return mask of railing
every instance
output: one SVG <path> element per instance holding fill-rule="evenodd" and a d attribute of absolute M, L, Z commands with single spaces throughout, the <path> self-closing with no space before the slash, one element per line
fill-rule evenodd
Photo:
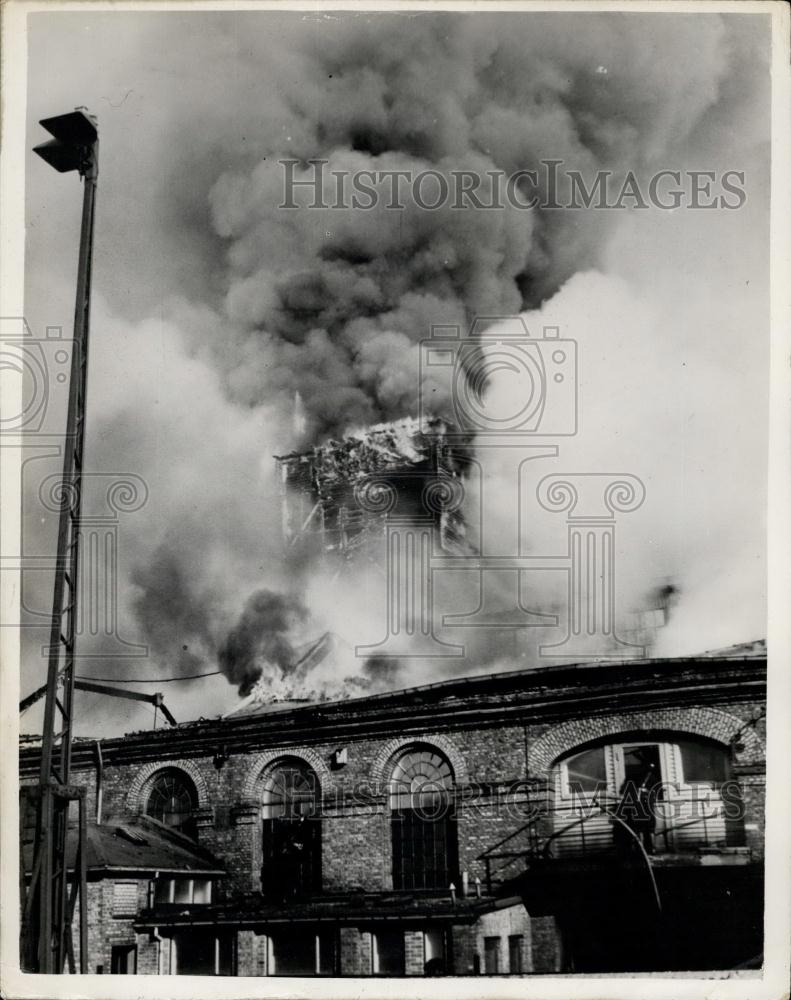
<path fill-rule="evenodd" d="M 480 855 L 477 860 L 483 860 L 485 865 L 487 892 L 491 894 L 494 881 L 492 867 L 492 863 L 498 861 L 505 861 L 499 868 L 500 873 L 514 860 L 533 857 L 538 854 L 542 840 L 539 830 L 539 823 L 546 818 L 547 810 L 544 808 L 535 812 L 526 823 L 493 845 Z M 528 842 L 528 847 L 509 851 L 499 851 L 497 849 L 521 836 L 525 837 Z"/>
<path fill-rule="evenodd" d="M 525 824 L 489 848 L 477 858 L 485 864 L 487 892 L 492 893 L 494 886 L 522 874 L 526 863 L 553 860 L 596 860 L 619 863 L 643 853 L 650 868 L 650 855 L 689 853 L 743 845 L 743 823 L 729 817 L 722 802 L 681 801 L 657 803 L 654 829 L 648 824 L 641 826 L 628 815 L 620 816 L 617 801 L 592 802 L 578 805 L 540 806 Z M 526 844 L 513 849 L 501 849 L 519 837 L 526 838 Z M 672 809 L 677 809 L 680 814 L 672 817 Z M 688 813 L 694 805 L 694 816 Z"/>

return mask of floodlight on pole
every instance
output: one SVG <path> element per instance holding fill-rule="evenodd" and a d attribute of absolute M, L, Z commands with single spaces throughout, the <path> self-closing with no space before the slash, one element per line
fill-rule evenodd
<path fill-rule="evenodd" d="M 75 109 L 74 112 L 42 120 L 39 122 L 54 138 L 34 147 L 34 151 L 60 173 L 78 170 L 82 176 L 89 171 L 92 162 L 95 158 L 95 148 L 98 138 L 98 131 L 95 119 L 83 109 Z"/>
<path fill-rule="evenodd" d="M 30 882 L 26 893 L 22 924 L 22 959 L 26 971 L 61 974 L 67 961 L 70 971 L 75 971 L 75 952 L 71 931 L 77 902 L 79 906 L 80 942 L 79 952 L 80 972 L 87 972 L 86 821 L 84 789 L 70 784 L 75 666 L 76 624 L 78 620 L 80 533 L 94 219 L 98 164 L 98 129 L 96 120 L 84 108 L 39 122 L 54 137 L 33 150 L 60 174 L 77 170 L 84 183 L 74 320 L 74 332 L 64 450 L 63 473 L 48 663 L 39 783 L 31 792 L 36 801 L 36 829 Z M 75 800 L 78 805 L 77 853 L 73 859 L 66 854 L 71 805 Z"/>

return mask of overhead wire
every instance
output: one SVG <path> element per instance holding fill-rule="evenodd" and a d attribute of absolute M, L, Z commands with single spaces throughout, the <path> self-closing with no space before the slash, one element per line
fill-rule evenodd
<path fill-rule="evenodd" d="M 176 682 L 197 679 L 218 675 L 223 672 L 219 670 L 196 674 L 170 677 L 137 678 L 115 677 L 99 677 L 91 675 L 76 675 L 77 679 L 100 682 L 133 683 L 163 683 Z"/>

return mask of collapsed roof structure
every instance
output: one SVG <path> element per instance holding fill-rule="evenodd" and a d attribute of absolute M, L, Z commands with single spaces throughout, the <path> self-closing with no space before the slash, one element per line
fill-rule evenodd
<path fill-rule="evenodd" d="M 382 536 L 386 517 L 430 518 L 437 528 L 440 544 L 446 548 L 463 543 L 464 525 L 458 506 L 442 498 L 457 497 L 466 459 L 464 442 L 441 418 L 419 421 L 413 417 L 350 432 L 342 441 L 330 440 L 307 451 L 276 456 L 282 487 L 283 530 L 287 545 L 295 547 L 317 538 L 324 552 L 335 552 L 349 560 L 368 540 Z"/>

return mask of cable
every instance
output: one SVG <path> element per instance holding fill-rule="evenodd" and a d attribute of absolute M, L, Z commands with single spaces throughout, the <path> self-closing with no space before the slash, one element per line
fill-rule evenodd
<path fill-rule="evenodd" d="M 100 677 L 85 675 L 76 675 L 77 679 L 90 681 L 103 682 L 130 683 L 161 683 L 176 682 L 197 679 L 222 674 L 221 670 L 215 670 L 210 672 L 188 675 L 172 677 L 159 677 L 147 679 L 137 678 L 113 677 Z"/>

